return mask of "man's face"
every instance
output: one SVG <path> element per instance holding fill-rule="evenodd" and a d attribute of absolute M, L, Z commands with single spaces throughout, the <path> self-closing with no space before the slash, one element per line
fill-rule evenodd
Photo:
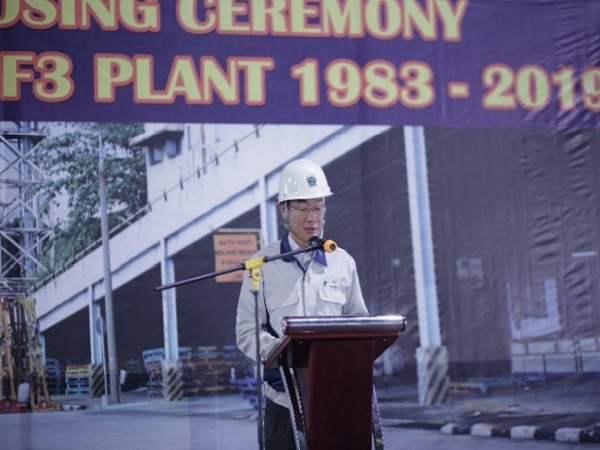
<path fill-rule="evenodd" d="M 286 205 L 280 204 L 280 210 L 283 216 L 288 215 L 288 226 L 292 237 L 296 243 L 302 247 L 306 247 L 311 237 L 320 237 L 324 227 L 325 205 L 325 201 L 322 197 L 321 199 L 297 200 L 287 202 L 288 211 L 286 211 Z"/>

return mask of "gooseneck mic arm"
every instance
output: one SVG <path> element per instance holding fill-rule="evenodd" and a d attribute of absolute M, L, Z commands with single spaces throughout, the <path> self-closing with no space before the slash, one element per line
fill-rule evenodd
<path fill-rule="evenodd" d="M 236 266 L 234 266 L 217 271 L 191 278 L 172 283 L 159 286 L 155 287 L 153 291 L 160 291 L 185 285 L 216 277 L 220 275 L 226 274 L 237 271 L 246 269 L 245 262 Z"/>
<path fill-rule="evenodd" d="M 185 285 L 216 277 L 222 275 L 242 270 L 252 270 L 259 267 L 268 262 L 303 253 L 321 250 L 327 253 L 332 253 L 337 249 L 337 245 L 332 239 L 324 239 L 317 237 L 313 237 L 309 239 L 309 246 L 281 254 L 269 256 L 265 256 L 251 259 L 237 265 L 217 271 L 168 284 L 155 287 L 154 291 L 160 291 Z"/>

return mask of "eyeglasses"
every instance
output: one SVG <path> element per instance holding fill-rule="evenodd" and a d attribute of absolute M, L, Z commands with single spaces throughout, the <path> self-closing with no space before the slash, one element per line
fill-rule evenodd
<path fill-rule="evenodd" d="M 326 209 L 326 205 L 322 205 L 311 208 L 304 206 L 299 207 L 294 205 L 295 204 L 290 204 L 289 206 L 294 209 L 301 218 L 305 218 L 308 217 L 309 213 L 314 213 L 318 216 L 320 216 L 324 215 Z"/>

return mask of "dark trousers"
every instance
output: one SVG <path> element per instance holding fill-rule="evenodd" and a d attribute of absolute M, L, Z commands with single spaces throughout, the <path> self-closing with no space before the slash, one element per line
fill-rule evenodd
<path fill-rule="evenodd" d="M 293 430 L 291 420 L 290 413 L 288 409 L 279 405 L 267 398 L 266 402 L 265 411 L 264 429 L 265 437 L 265 450 L 296 450 L 293 434 Z"/>

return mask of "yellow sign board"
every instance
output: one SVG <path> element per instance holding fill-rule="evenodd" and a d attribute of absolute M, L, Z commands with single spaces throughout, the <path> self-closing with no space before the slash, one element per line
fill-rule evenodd
<path fill-rule="evenodd" d="M 255 252 L 259 250 L 260 246 L 260 230 L 243 230 L 220 230 L 213 234 L 215 261 L 215 270 L 217 271 L 237 266 L 242 263 L 252 258 Z M 216 282 L 241 282 L 246 273 L 243 269 L 216 277 Z"/>

